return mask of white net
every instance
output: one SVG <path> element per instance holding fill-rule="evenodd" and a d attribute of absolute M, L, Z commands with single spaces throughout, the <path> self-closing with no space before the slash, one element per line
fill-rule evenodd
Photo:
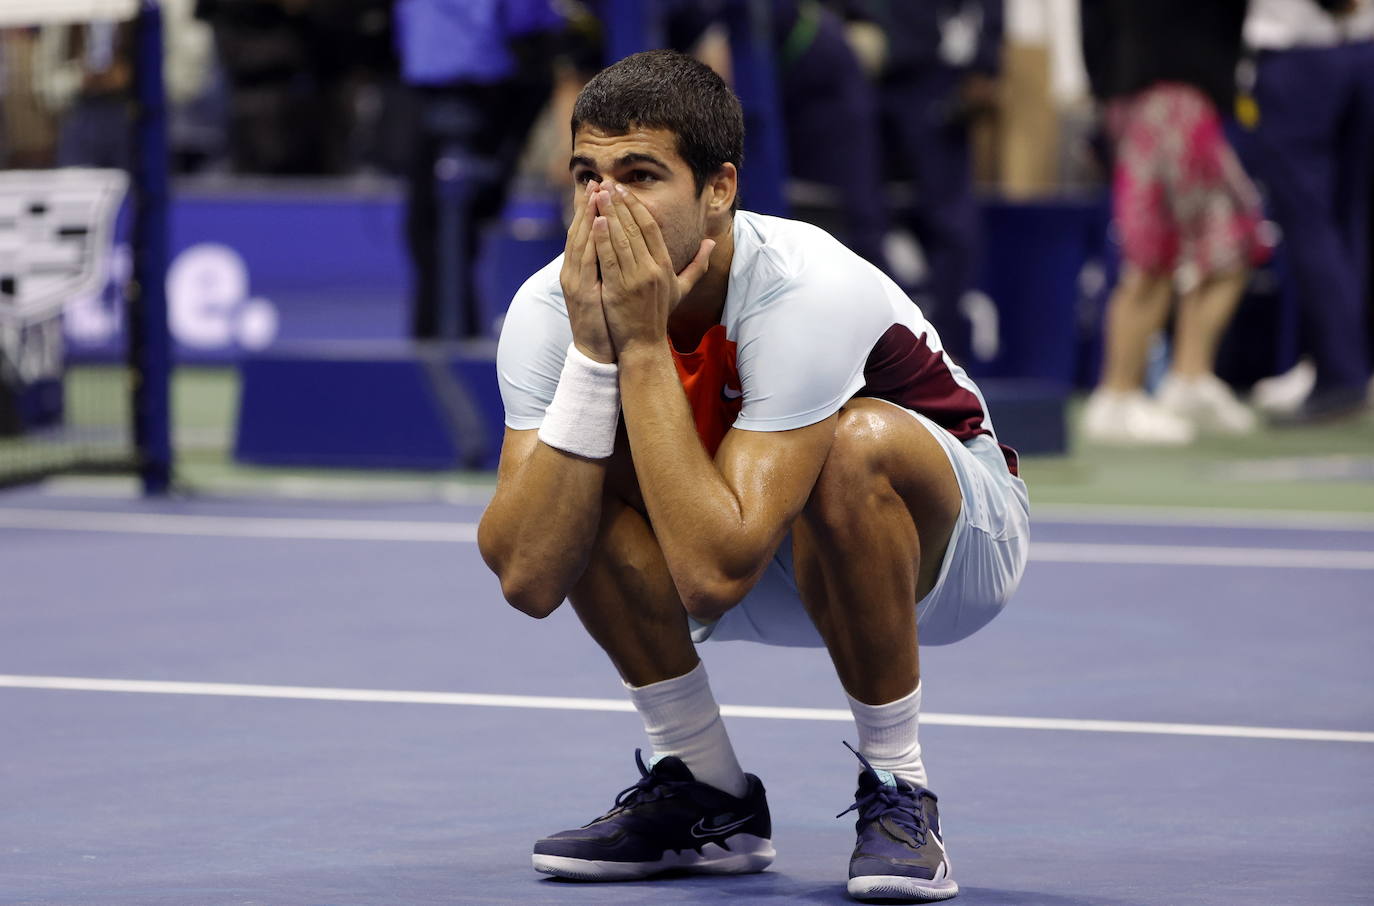
<path fill-rule="evenodd" d="M 119 324 L 129 269 L 112 266 L 127 255 L 128 230 L 118 228 L 130 194 L 134 125 L 134 19 L 139 12 L 139 0 L 0 0 L 0 263 L 0 485 L 73 468 L 130 469 L 137 463 L 131 424 L 131 387 L 127 333 L 113 329 L 99 356 L 73 357 L 72 312 L 109 311 L 108 324 Z"/>

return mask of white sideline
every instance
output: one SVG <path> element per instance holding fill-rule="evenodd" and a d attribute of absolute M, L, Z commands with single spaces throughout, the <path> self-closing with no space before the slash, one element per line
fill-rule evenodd
<path fill-rule="evenodd" d="M 12 528 L 115 533 L 318 540 L 336 540 L 469 543 L 476 541 L 476 524 L 456 522 L 212 516 L 188 514 L 136 513 L 0 508 L 0 528 Z"/>
<path fill-rule="evenodd" d="M 1033 507 L 1034 523 L 1077 525 L 1169 526 L 1270 529 L 1289 531 L 1374 531 L 1374 514 L 1366 512 L 1134 504 L 1036 503 Z M 218 496 L 366 502 L 440 502 L 464 505 L 486 505 L 495 487 L 483 482 L 464 482 L 442 479 L 424 480 L 283 476 L 246 479 L 229 478 L 197 480 L 196 487 Z M 141 499 L 143 495 L 138 479 L 108 476 L 55 476 L 42 483 L 42 494 L 56 498 Z"/>
<path fill-rule="evenodd" d="M 205 515 L 50 510 L 0 507 L 0 528 L 189 536 L 314 540 L 447 543 L 475 543 L 477 524 L 464 522 L 209 516 Z M 1033 542 L 1030 559 L 1037 562 L 1357 570 L 1374 570 L 1374 551 L 1164 545 Z"/>
<path fill-rule="evenodd" d="M 1075 525 L 1172 526 L 1328 531 L 1374 531 L 1374 514 L 1359 512 L 1339 512 L 1241 508 L 1098 504 L 1035 504 L 1032 508 L 1032 522 Z"/>
<path fill-rule="evenodd" d="M 0 688 L 152 694 L 162 694 L 352 702 L 418 704 L 612 712 L 631 712 L 633 708 L 628 700 L 487 694 L 189 682 L 150 681 L 27 675 L 0 675 Z M 922 724 L 1003 729 L 1047 730 L 1334 742 L 1374 743 L 1374 732 L 1177 723 L 1012 717 L 929 712 L 921 715 Z M 785 720 L 850 721 L 853 715 L 846 709 L 720 705 L 723 716 Z"/>
<path fill-rule="evenodd" d="M 1169 565 L 1374 570 L 1374 551 L 1291 549 L 1203 546 L 1037 542 L 1032 541 L 1030 559 L 1034 562 Z"/>

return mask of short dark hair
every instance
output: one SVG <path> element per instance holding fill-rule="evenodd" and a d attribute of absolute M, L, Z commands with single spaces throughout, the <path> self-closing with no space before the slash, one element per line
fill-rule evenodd
<path fill-rule="evenodd" d="M 692 172 L 698 196 L 708 181 L 727 161 L 738 169 L 742 164 L 744 126 L 740 102 L 728 85 L 709 67 L 690 56 L 671 50 L 653 50 L 630 55 L 596 74 L 581 91 L 574 106 L 571 123 L 574 139 L 579 128 L 590 127 L 615 135 L 629 133 L 632 128 L 665 129 L 676 134 L 678 152 Z"/>

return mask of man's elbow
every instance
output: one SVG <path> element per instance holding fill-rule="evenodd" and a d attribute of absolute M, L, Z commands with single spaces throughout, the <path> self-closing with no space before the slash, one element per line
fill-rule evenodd
<path fill-rule="evenodd" d="M 508 603 L 517 610 L 537 619 L 542 619 L 553 613 L 561 604 L 565 598 L 564 594 L 547 583 L 516 575 L 507 574 L 499 577 L 503 595 Z"/>
<path fill-rule="evenodd" d="M 542 575 L 537 571 L 520 567 L 515 558 L 502 548 L 494 534 L 488 530 L 485 521 L 479 528 L 478 536 L 479 550 L 488 566 L 498 578 L 503 596 L 510 605 L 521 612 L 541 620 L 559 607 L 565 596 L 561 589 L 553 588 L 546 575 Z"/>
<path fill-rule="evenodd" d="M 715 622 L 741 601 L 749 589 L 750 583 L 719 576 L 706 581 L 698 581 L 685 588 L 680 587 L 679 592 L 684 607 L 688 614 L 698 621 L 708 623 Z"/>

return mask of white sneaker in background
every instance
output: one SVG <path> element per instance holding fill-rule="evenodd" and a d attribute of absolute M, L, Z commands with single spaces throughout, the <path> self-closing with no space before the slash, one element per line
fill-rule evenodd
<path fill-rule="evenodd" d="M 1181 446 L 1192 442 L 1195 437 L 1195 430 L 1190 422 L 1167 411 L 1142 391 L 1123 392 L 1098 389 L 1090 395 L 1084 409 L 1081 425 L 1082 434 L 1085 439 L 1096 443 L 1129 446 Z"/>
<path fill-rule="evenodd" d="M 1162 407 L 1175 415 L 1188 421 L 1201 433 L 1240 435 L 1252 433 L 1259 424 L 1256 415 L 1236 398 L 1230 387 L 1215 375 L 1191 377 L 1179 377 L 1171 374 L 1166 376 L 1159 386 L 1156 399 Z"/>
<path fill-rule="evenodd" d="M 1251 401 L 1259 410 L 1272 415 L 1294 414 L 1314 389 L 1316 378 L 1315 366 L 1309 359 L 1303 358 L 1292 369 L 1282 374 L 1257 381 L 1251 392 Z"/>

